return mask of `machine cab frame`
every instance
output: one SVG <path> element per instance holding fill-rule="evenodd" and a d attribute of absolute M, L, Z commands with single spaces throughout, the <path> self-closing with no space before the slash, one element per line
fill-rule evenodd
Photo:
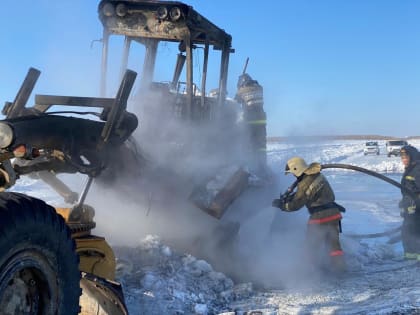
<path fill-rule="evenodd" d="M 109 44 L 110 35 L 121 35 L 125 37 L 123 55 L 121 61 L 121 74 L 126 70 L 130 52 L 130 48 L 133 41 L 145 46 L 145 55 L 143 67 L 140 77 L 140 89 L 149 89 L 153 79 L 159 42 L 179 42 L 179 52 L 172 80 L 167 87 L 172 91 L 176 91 L 179 95 L 180 77 L 186 63 L 186 75 L 183 107 L 181 113 L 182 117 L 193 119 L 199 118 L 204 119 L 211 119 L 215 114 L 215 109 L 222 107 L 226 100 L 229 59 L 230 53 L 235 51 L 231 48 L 232 37 L 222 29 L 218 27 L 201 15 L 191 7 L 181 2 L 165 1 L 129 0 L 131 1 L 103 0 L 98 7 L 99 17 L 103 26 L 103 41 L 100 90 L 101 96 L 105 96 L 106 92 Z M 216 101 L 209 99 L 206 95 L 206 86 L 209 52 L 210 48 L 221 52 L 219 78 L 217 93 L 215 93 Z M 193 72 L 193 49 L 203 48 L 204 54 L 199 92 L 197 87 L 194 83 Z"/>

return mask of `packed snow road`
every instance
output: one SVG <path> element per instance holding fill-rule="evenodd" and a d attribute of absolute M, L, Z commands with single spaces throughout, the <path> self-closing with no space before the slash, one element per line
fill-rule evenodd
<path fill-rule="evenodd" d="M 395 187 L 365 174 L 343 170 L 324 170 L 336 194 L 336 200 L 347 209 L 343 221 L 342 243 L 349 269 L 348 274 L 340 279 L 334 278 L 327 274 L 312 272 L 306 263 L 300 263 L 292 267 L 285 268 L 281 262 L 288 259 L 288 253 L 284 251 L 277 263 L 277 274 L 280 274 L 275 284 L 285 287 L 280 290 L 270 290 L 256 293 L 247 300 L 231 302 L 232 309 L 262 309 L 275 314 L 420 314 L 420 266 L 411 262 L 403 261 L 401 243 L 387 244 L 388 237 L 369 239 L 356 239 L 348 235 L 376 233 L 394 229 L 402 223 L 397 205 L 400 198 L 400 191 Z M 272 169 L 277 170 L 284 190 L 293 179 L 282 175 L 281 171 L 286 160 L 294 155 L 299 155 L 311 162 L 352 164 L 382 173 L 399 182 L 403 168 L 399 158 L 395 157 L 388 158 L 382 145 L 380 155 L 363 155 L 364 141 L 336 141 L 331 143 L 299 144 L 271 144 L 269 157 Z M 303 232 L 306 215 L 305 210 L 300 213 L 276 213 L 277 222 L 288 219 L 289 230 Z M 284 250 L 284 246 L 278 244 L 282 238 L 273 240 L 278 246 L 278 251 Z M 267 270 L 273 271 L 272 279 L 276 277 L 276 266 Z M 296 216 L 296 220 L 290 220 L 290 216 Z M 305 212 L 305 218 L 299 219 Z M 279 233 L 283 238 L 285 233 Z"/>
<path fill-rule="evenodd" d="M 233 255 L 234 259 L 225 261 L 225 265 L 219 268 L 176 248 L 169 247 L 165 239 L 158 236 L 143 236 L 139 229 L 125 232 L 130 236 L 130 242 L 125 243 L 117 240 L 108 237 L 114 244 L 119 263 L 118 276 L 123 285 L 130 314 L 373 314 L 420 314 L 420 266 L 403 260 L 401 243 L 388 243 L 389 237 L 369 238 L 356 238 L 351 235 L 377 233 L 394 229 L 401 225 L 398 206 L 401 195 L 397 188 L 376 178 L 348 170 L 323 170 L 336 194 L 336 201 L 348 209 L 344 215 L 341 239 L 349 271 L 345 276 L 336 279 L 326 271 L 312 270 L 310 262 L 304 260 L 302 251 L 307 217 L 306 209 L 291 213 L 285 213 L 271 207 L 271 202 L 293 182 L 292 176 L 285 176 L 283 171 L 286 160 L 291 157 L 297 155 L 310 162 L 351 164 L 379 172 L 399 182 L 403 169 L 399 157 L 386 157 L 384 143 L 380 143 L 381 155 L 363 155 L 364 141 L 338 141 L 303 143 L 270 143 L 268 154 L 270 166 L 276 176 L 276 192 L 262 192 L 266 201 L 243 216 L 241 203 L 235 203 L 225 217 L 244 216 Z M 30 179 L 21 181 L 20 190 L 54 203 L 55 197 Z M 101 212 L 97 211 L 96 218 L 102 234 L 107 233 L 107 217 L 101 217 Z M 221 269 L 233 271 L 234 275 L 220 273 Z M 420 149 L 420 142 L 409 142 Z"/>
<path fill-rule="evenodd" d="M 145 238 L 137 248 L 139 254 L 124 260 L 130 250 L 120 248 L 119 253 L 122 259 L 121 270 L 125 271 L 124 261 L 138 262 L 137 270 L 122 275 L 123 283 L 127 281 L 126 292 L 131 312 L 142 314 L 244 314 L 252 311 L 256 314 L 418 314 L 420 310 L 420 291 L 419 276 L 420 268 L 402 260 L 401 243 L 387 244 L 388 237 L 368 239 L 356 239 L 349 235 L 376 233 L 394 229 L 402 223 L 397 206 L 400 196 L 398 189 L 376 178 L 352 171 L 340 170 L 324 170 L 336 194 L 337 201 L 346 207 L 347 211 L 344 215 L 342 241 L 349 269 L 348 274 L 338 279 L 310 268 L 310 262 L 302 261 L 302 245 L 307 216 L 305 208 L 295 213 L 283 213 L 269 206 L 271 200 L 267 200 L 267 206 L 258 210 L 242 222 L 239 241 L 239 250 L 240 263 L 232 262 L 250 282 L 234 283 L 226 276 L 214 270 L 206 262 L 185 254 L 171 253 L 170 257 L 163 255 L 162 243 L 156 242 L 151 252 L 150 239 Z M 364 141 L 335 141 L 327 143 L 272 143 L 269 147 L 269 163 L 278 180 L 280 191 L 284 191 L 294 178 L 284 176 L 283 171 L 285 161 L 292 156 L 299 155 L 311 162 L 352 164 L 385 174 L 399 182 L 403 168 L 398 157 L 387 158 L 382 145 L 380 155 L 363 155 Z M 156 262 L 152 264 L 138 264 L 146 257 Z M 233 207 L 232 211 L 239 211 Z"/>

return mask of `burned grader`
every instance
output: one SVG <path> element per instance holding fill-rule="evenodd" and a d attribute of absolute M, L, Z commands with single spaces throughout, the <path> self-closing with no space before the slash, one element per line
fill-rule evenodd
<path fill-rule="evenodd" d="M 230 204 L 247 187 L 249 175 L 266 176 L 265 129 L 265 114 L 263 108 L 262 87 L 246 73 L 246 65 L 239 79 L 235 99 L 227 98 L 227 86 L 229 55 L 234 52 L 231 46 L 231 36 L 198 13 L 191 7 L 180 2 L 164 1 L 125 1 L 101 0 L 98 9 L 99 17 L 104 27 L 102 57 L 101 97 L 83 97 L 48 95 L 35 95 L 35 104 L 31 107 L 26 106 L 40 72 L 31 67 L 13 103 L 7 101 L 2 112 L 6 118 L 0 121 L 0 268 L 0 315 L 33 314 L 128 314 L 120 284 L 115 282 L 116 262 L 113 250 L 104 238 L 91 234 L 95 226 L 93 208 L 84 203 L 93 180 L 103 177 L 110 169 L 122 167 L 118 159 L 132 155 L 132 134 L 136 131 L 140 147 L 147 157 L 144 161 L 158 164 L 178 175 L 186 177 L 194 183 L 187 197 L 197 207 L 220 219 Z M 54 208 L 40 200 L 20 193 L 6 192 L 22 175 L 30 175 L 44 181 L 60 194 L 71 208 Z M 107 97 L 107 72 L 109 41 L 110 35 L 124 36 L 124 49 L 121 67 L 121 83 L 115 97 Z M 172 80 L 158 82 L 154 80 L 155 66 L 160 43 L 177 43 L 177 53 Z M 127 68 L 132 43 L 139 43 L 145 46 L 145 58 L 136 94 L 131 93 L 137 73 Z M 217 88 L 207 93 L 206 86 L 208 71 L 210 48 L 221 54 Z M 87 184 L 79 194 L 74 192 L 55 175 L 62 173 L 78 173 L 87 175 Z M 203 50 L 203 60 L 200 86 L 194 83 L 194 51 Z M 56 105 L 76 107 L 83 110 L 52 110 Z M 154 151 L 149 142 L 165 144 L 165 150 Z M 215 174 L 225 173 L 222 184 L 214 185 Z M 200 168 L 188 169 L 197 160 L 201 162 Z M 127 112 L 128 101 L 136 113 Z M 99 112 L 85 109 L 100 108 Z"/>
<path fill-rule="evenodd" d="M 100 98 L 36 95 L 34 107 L 25 107 L 40 72 L 31 68 L 14 101 L 6 103 L 2 113 L 7 117 L 0 122 L 0 159 L 1 163 L 0 224 L 1 228 L 0 245 L 0 315 L 31 314 L 78 314 L 81 306 L 81 314 L 127 314 L 121 287 L 115 280 L 115 257 L 111 248 L 103 237 L 94 236 L 91 231 L 95 226 L 93 208 L 83 204 L 92 182 L 108 165 L 110 157 L 121 149 L 138 125 L 137 116 L 126 111 L 127 101 L 136 77 L 136 72 L 127 70 L 115 98 Z M 40 200 L 22 194 L 3 191 L 13 186 L 19 176 L 30 174 L 43 179 L 59 192 L 68 203 L 74 203 L 72 207 L 55 209 Z M 87 175 L 88 181 L 79 198 L 57 177 L 57 173 L 79 173 Z M 78 116 L 90 114 L 100 116 L 96 120 L 62 115 L 63 111 L 48 111 L 54 105 L 60 105 L 102 108 L 102 113 L 65 111 Z"/>
<path fill-rule="evenodd" d="M 183 177 L 189 176 L 196 184 L 192 191 L 190 198 L 198 207 L 215 217 L 220 218 L 229 205 L 247 186 L 247 180 L 250 173 L 260 176 L 267 176 L 266 159 L 266 117 L 263 107 L 263 91 L 261 86 L 246 73 L 247 61 L 238 81 L 235 98 L 227 98 L 228 67 L 230 55 L 234 52 L 231 35 L 227 33 L 186 4 L 172 1 L 102 0 L 98 8 L 99 18 L 103 26 L 102 50 L 101 95 L 106 96 L 110 41 L 112 37 L 125 38 L 121 62 L 121 73 L 124 72 L 131 58 L 138 59 L 138 46 L 144 50 L 144 59 L 137 91 L 132 102 L 140 121 L 137 138 L 143 151 L 155 162 Z M 165 73 L 161 65 L 163 59 L 166 69 L 172 60 L 174 70 L 164 82 L 161 78 Z M 208 189 L 217 176 L 226 178 L 216 192 Z M 208 91 L 210 78 L 217 87 Z"/>

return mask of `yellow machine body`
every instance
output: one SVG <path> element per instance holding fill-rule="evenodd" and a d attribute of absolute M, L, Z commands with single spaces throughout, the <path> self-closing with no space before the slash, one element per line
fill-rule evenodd
<path fill-rule="evenodd" d="M 80 237 L 75 239 L 77 247 L 75 251 L 79 254 L 80 260 L 79 269 L 84 272 L 90 273 L 101 277 L 107 279 L 111 280 L 115 280 L 115 272 L 116 264 L 115 257 L 113 251 L 103 237 L 91 235 L 92 236 Z"/>
<path fill-rule="evenodd" d="M 91 234 L 91 229 L 95 227 L 93 219 L 94 213 L 93 208 L 85 205 L 77 216 L 77 221 L 73 220 L 75 216 L 72 208 L 56 208 L 56 212 L 63 217 L 70 228 L 72 232 L 72 236 L 76 243 L 76 251 L 80 257 L 79 268 L 82 273 L 82 278 L 80 282 L 80 286 L 82 290 L 82 294 L 79 301 L 81 309 L 79 315 L 129 315 L 125 305 L 121 287 L 119 283 L 115 282 L 116 260 L 113 250 L 103 237 L 96 236 Z"/>

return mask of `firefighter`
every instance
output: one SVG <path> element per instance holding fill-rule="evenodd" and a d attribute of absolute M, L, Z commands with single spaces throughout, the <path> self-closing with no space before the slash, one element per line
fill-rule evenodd
<path fill-rule="evenodd" d="M 278 199 L 273 199 L 273 206 L 287 212 L 295 211 L 306 206 L 310 214 L 308 222 L 306 236 L 307 252 L 312 264 L 321 268 L 325 266 L 325 261 L 329 260 L 328 264 L 329 270 L 336 274 L 340 274 L 346 270 L 346 266 L 343 255 L 343 251 L 340 244 L 339 235 L 341 231 L 341 221 L 342 217 L 341 213 L 346 210 L 335 202 L 335 195 L 330 185 L 327 180 L 321 172 L 321 165 L 318 163 L 313 163 L 308 166 L 302 158 L 298 157 L 293 157 L 287 161 L 285 170 L 286 174 L 291 173 L 297 178 L 297 191 L 283 195 Z"/>
<path fill-rule="evenodd" d="M 401 234 L 404 253 L 404 257 L 407 259 L 416 259 L 420 262 L 420 207 L 416 205 L 415 201 L 407 192 L 402 190 L 402 199 L 399 204 L 403 221 Z M 405 169 L 401 181 L 401 185 L 411 191 L 418 195 L 420 194 L 420 155 L 417 149 L 411 145 L 407 145 L 402 148 L 400 152 L 401 154 L 401 160 Z"/>

